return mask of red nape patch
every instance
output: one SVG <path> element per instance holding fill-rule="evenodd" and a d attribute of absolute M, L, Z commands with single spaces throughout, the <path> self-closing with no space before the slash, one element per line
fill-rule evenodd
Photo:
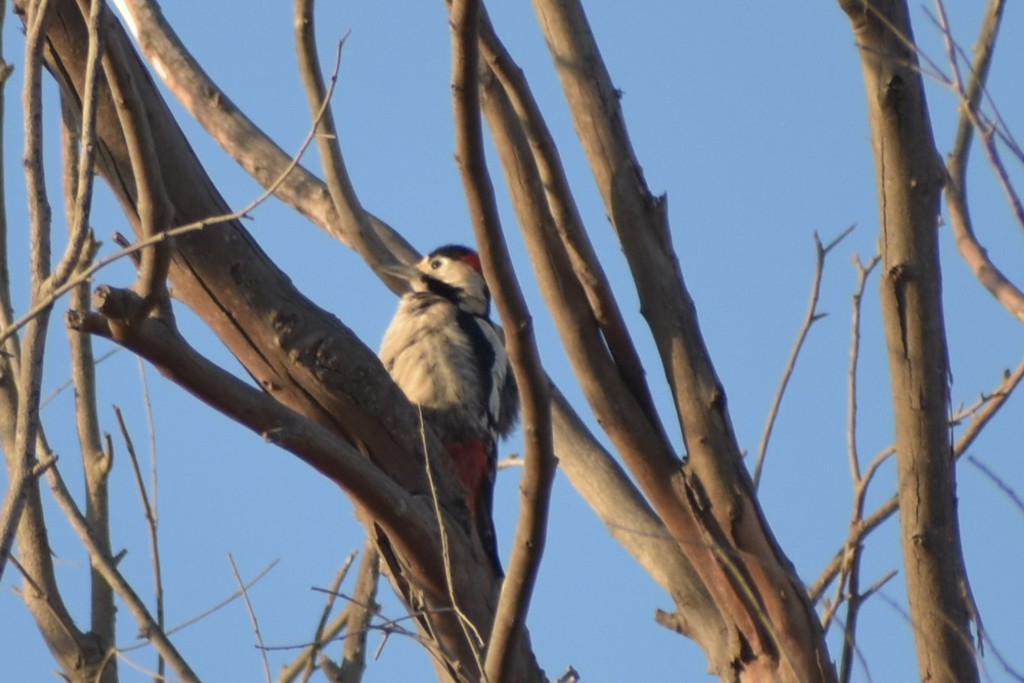
<path fill-rule="evenodd" d="M 468 251 L 460 258 L 466 263 L 476 270 L 478 273 L 482 274 L 482 264 L 478 253 L 472 251 Z"/>
<path fill-rule="evenodd" d="M 467 504 L 475 519 L 478 512 L 481 489 L 489 474 L 490 467 L 488 451 L 481 441 L 471 441 L 446 445 L 446 450 L 453 463 L 456 475 L 465 489 Z"/>

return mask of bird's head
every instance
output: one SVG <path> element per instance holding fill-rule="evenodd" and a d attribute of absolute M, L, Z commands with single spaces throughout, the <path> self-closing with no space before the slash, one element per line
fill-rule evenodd
<path fill-rule="evenodd" d="M 446 245 L 434 250 L 416 264 L 408 280 L 413 291 L 428 291 L 455 301 L 464 310 L 475 315 L 488 315 L 490 303 L 490 293 L 483 276 L 480 258 L 476 251 L 461 245 Z"/>

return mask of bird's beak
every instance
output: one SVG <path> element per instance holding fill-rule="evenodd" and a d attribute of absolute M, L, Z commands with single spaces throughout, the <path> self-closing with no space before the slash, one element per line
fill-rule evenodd
<path fill-rule="evenodd" d="M 413 266 L 395 262 L 396 263 L 378 266 L 376 270 L 381 275 L 387 279 L 391 280 L 402 289 L 408 290 L 414 287 L 413 283 L 422 276 L 421 272 Z"/>

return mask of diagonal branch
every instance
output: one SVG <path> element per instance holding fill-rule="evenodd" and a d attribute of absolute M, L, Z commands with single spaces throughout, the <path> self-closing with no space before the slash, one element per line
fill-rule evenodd
<path fill-rule="evenodd" d="M 137 621 L 141 630 L 154 645 L 162 658 L 166 660 L 182 680 L 199 682 L 198 678 L 158 625 L 134 590 L 117 569 L 113 560 L 102 552 L 96 542 L 85 518 L 77 508 L 56 468 L 51 468 L 47 475 L 50 481 L 52 494 L 87 550 L 91 560 L 105 579 L 125 603 Z"/>
<path fill-rule="evenodd" d="M 67 323 L 74 329 L 99 335 L 117 342 L 151 362 L 162 374 L 217 410 L 297 456 L 341 486 L 384 527 L 390 530 L 405 529 L 405 537 L 429 545 L 436 532 L 423 522 L 424 517 L 407 513 L 418 504 L 400 487 L 347 443 L 215 365 L 192 348 L 178 333 L 163 320 L 148 318 L 138 322 L 127 335 L 116 339 L 105 315 L 116 317 L 120 298 L 133 298 L 132 292 L 101 287 L 96 293 L 97 307 L 103 315 L 70 310 Z"/>
<path fill-rule="evenodd" d="M 393 264 L 395 257 L 374 230 L 369 215 L 364 209 L 356 194 L 344 161 L 330 101 L 337 80 L 338 64 L 331 75 L 331 89 L 326 88 L 319 63 L 315 35 L 314 0 L 295 0 L 294 19 L 300 71 L 311 111 L 318 122 L 316 138 L 331 200 L 338 215 L 338 230 L 346 233 L 352 247 L 378 275 L 396 291 L 405 287 L 405 282 L 387 274 L 379 267 Z M 336 59 L 339 65 L 344 38 L 338 44 Z"/>
<path fill-rule="evenodd" d="M 642 408 L 649 422 L 664 433 L 647 384 L 644 369 L 605 273 L 583 224 L 553 138 L 521 69 L 514 62 L 485 14 L 481 17 L 480 40 L 482 55 L 493 74 L 488 80 L 497 79 L 521 123 L 529 145 L 529 156 L 534 159 L 537 175 L 546 198 L 552 226 L 560 239 L 572 270 L 586 294 L 586 300 L 599 326 L 605 342 L 625 385 Z"/>
<path fill-rule="evenodd" d="M 792 375 L 804 343 L 812 325 L 827 314 L 818 312 L 817 307 L 824 270 L 825 260 L 829 252 L 854 230 L 855 226 L 851 225 L 828 244 L 823 246 L 818 235 L 814 235 L 816 254 L 815 272 L 808 309 L 795 342 L 785 366 L 781 380 L 772 403 L 755 462 L 755 467 L 752 477 L 754 488 L 758 489 L 769 442 L 787 386 Z"/>
<path fill-rule="evenodd" d="M 651 195 L 624 124 L 618 91 L 614 88 L 580 3 L 574 0 L 534 0 L 534 4 L 598 188 L 632 273 L 644 314 L 656 342 L 689 457 L 682 464 L 663 446 L 634 454 L 623 448 L 618 449 L 673 536 L 696 567 L 727 624 L 746 637 L 751 655 L 738 654 L 727 642 L 702 642 L 714 665 L 733 659 L 731 665 L 789 680 L 832 679 L 834 675 L 817 618 L 790 563 L 775 540 L 758 505 L 732 429 L 725 396 L 701 334 L 693 302 L 685 286 L 669 228 L 666 198 Z M 728 669 L 715 669 L 724 676 Z"/>
<path fill-rule="evenodd" d="M 289 168 L 290 156 L 273 141 L 237 108 L 225 92 L 217 86 L 188 51 L 162 15 L 158 5 L 150 0 L 114 0 L 115 4 L 128 21 L 129 28 L 158 75 L 189 112 L 243 169 L 264 187 L 269 187 L 282 171 Z M 344 244 L 354 246 L 351 235 L 358 228 L 343 224 L 328 186 L 301 166 L 295 166 L 275 190 L 275 196 L 294 208 Z M 378 237 L 399 260 L 409 262 L 418 260 L 417 252 L 393 229 L 375 216 L 368 215 L 370 223 Z"/>
<path fill-rule="evenodd" d="M 961 115 L 959 119 L 953 148 L 947 159 L 949 179 L 945 189 L 946 200 L 950 215 L 950 221 L 958 250 L 981 284 L 1017 319 L 1024 322 L 1024 294 L 993 262 L 975 234 L 967 197 L 967 170 L 969 154 L 975 131 L 981 132 L 985 144 L 992 144 L 991 133 L 982 121 L 979 106 L 984 93 L 988 73 L 1006 0 L 990 0 L 974 50 L 975 58 L 970 71 L 970 78 L 965 87 L 959 70 L 956 49 L 941 3 L 939 5 L 943 31 L 954 76 L 951 85 L 963 103 Z"/>

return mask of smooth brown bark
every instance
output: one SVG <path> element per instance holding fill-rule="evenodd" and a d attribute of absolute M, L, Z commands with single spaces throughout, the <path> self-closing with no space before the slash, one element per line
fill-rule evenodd
<path fill-rule="evenodd" d="M 904 566 L 921 679 L 966 683 L 979 680 L 970 630 L 970 609 L 955 495 L 955 471 L 949 431 L 949 372 L 943 315 L 937 229 L 940 197 L 946 173 L 934 144 L 906 3 L 901 0 L 847 1 L 840 4 L 849 16 L 861 52 L 878 185 L 884 274 L 881 280 L 881 298 L 890 369 L 895 421 L 899 504 Z"/>

